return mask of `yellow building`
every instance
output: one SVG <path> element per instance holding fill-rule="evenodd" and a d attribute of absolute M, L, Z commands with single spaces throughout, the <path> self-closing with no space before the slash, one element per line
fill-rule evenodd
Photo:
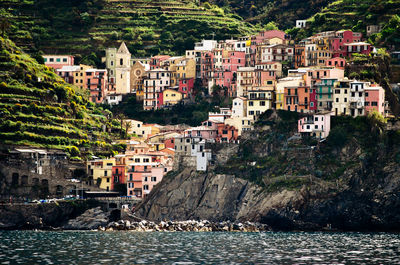
<path fill-rule="evenodd" d="M 80 87 L 81 89 L 85 89 L 86 87 L 85 81 L 86 79 L 86 70 L 91 69 L 92 67 L 87 65 L 81 64 L 80 65 L 80 70 L 79 71 L 74 73 L 74 77 L 73 79 L 74 85 Z"/>
<path fill-rule="evenodd" d="M 275 107 L 277 109 L 286 109 L 285 102 L 284 93 L 285 87 L 296 87 L 305 85 L 305 80 L 304 82 L 305 75 L 300 75 L 296 76 L 290 76 L 285 78 L 279 79 L 276 85 L 275 94 L 276 94 Z"/>
<path fill-rule="evenodd" d="M 177 75 L 177 65 L 181 63 L 185 58 L 186 57 L 180 56 L 178 57 L 171 57 L 161 63 L 161 67 L 166 70 L 171 72 L 170 81 L 170 86 L 177 86 L 179 85 Z"/>
<path fill-rule="evenodd" d="M 186 59 L 181 60 L 176 66 L 176 79 L 179 81 L 181 79 L 195 78 L 196 76 L 196 63 L 194 59 L 184 58 Z M 179 85 L 179 83 L 175 84 L 178 85 Z"/>
<path fill-rule="evenodd" d="M 182 93 L 178 91 L 171 89 L 167 89 L 163 91 L 163 106 L 170 106 L 178 104 L 182 99 L 183 97 Z"/>
<path fill-rule="evenodd" d="M 92 177 L 94 183 L 96 183 L 99 187 L 100 188 L 108 191 L 111 190 L 112 166 L 116 165 L 115 158 L 111 158 L 109 159 L 101 159 L 89 161 L 87 163 L 88 175 Z"/>

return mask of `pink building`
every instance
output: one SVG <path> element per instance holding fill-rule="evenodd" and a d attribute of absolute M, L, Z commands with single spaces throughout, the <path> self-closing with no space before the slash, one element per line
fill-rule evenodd
<path fill-rule="evenodd" d="M 385 92 L 383 88 L 379 86 L 377 86 L 371 85 L 371 86 L 364 89 L 365 95 L 365 113 L 367 114 L 372 111 L 374 110 L 378 111 L 381 115 L 385 115 Z"/>
<path fill-rule="evenodd" d="M 328 137 L 330 131 L 331 125 L 331 116 L 334 115 L 333 112 L 328 111 L 330 112 L 322 112 L 315 114 L 312 116 L 308 116 L 303 118 L 298 121 L 298 132 L 303 135 L 307 135 L 319 138 L 324 138 Z"/>
<path fill-rule="evenodd" d="M 224 57 L 222 64 L 222 68 L 226 71 L 236 72 L 237 71 L 239 67 L 244 67 L 245 65 L 245 52 L 237 51 L 231 51 L 229 52 L 229 56 L 226 60 Z"/>
<path fill-rule="evenodd" d="M 316 83 L 322 81 L 320 80 L 324 78 L 337 79 L 343 79 L 344 77 L 344 70 L 342 69 L 331 67 L 322 67 L 320 68 L 312 68 L 308 69 L 306 68 L 307 73 L 306 78 L 306 85 L 308 86 L 312 86 Z"/>
<path fill-rule="evenodd" d="M 74 56 L 68 55 L 43 55 L 44 61 L 46 66 L 50 67 L 56 70 L 59 69 L 60 69 L 64 66 L 73 66 L 74 64 Z"/>
<path fill-rule="evenodd" d="M 85 83 L 87 88 L 90 92 L 90 100 L 95 103 L 102 103 L 107 95 L 107 70 L 103 69 L 88 69 L 87 71 L 86 69 Z"/>
<path fill-rule="evenodd" d="M 161 66 L 161 62 L 162 62 L 170 58 L 170 56 L 168 55 L 159 55 L 151 57 L 150 64 L 150 70 L 157 69 L 155 68 L 160 68 Z"/>
<path fill-rule="evenodd" d="M 192 96 L 194 85 L 194 78 L 185 78 L 179 80 L 179 87 L 178 91 L 182 93 L 184 98 L 186 98 L 190 97 L 191 94 Z"/>
<path fill-rule="evenodd" d="M 326 61 L 326 66 L 331 67 L 339 68 L 340 69 L 344 69 L 346 65 L 346 60 L 344 58 L 338 57 L 336 57 Z"/>
<path fill-rule="evenodd" d="M 184 137 L 199 137 L 203 139 L 209 140 L 217 138 L 218 134 L 217 131 L 218 130 L 211 127 L 205 126 L 200 126 L 196 127 L 193 127 L 184 131 Z"/>

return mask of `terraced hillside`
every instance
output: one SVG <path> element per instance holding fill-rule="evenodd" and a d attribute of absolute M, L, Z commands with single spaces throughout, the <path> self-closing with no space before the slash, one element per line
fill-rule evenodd
<path fill-rule="evenodd" d="M 290 32 L 293 34 L 297 34 L 298 38 L 302 38 L 318 32 L 330 30 L 353 29 L 351 30 L 361 32 L 365 35 L 367 25 L 373 25 L 380 24 L 386 27 L 386 32 L 383 30 L 384 37 L 379 44 L 388 46 L 395 45 L 400 46 L 400 25 L 398 15 L 400 12 L 400 1 L 384 0 L 365 0 L 361 1 L 355 0 L 337 0 L 327 6 L 320 12 L 308 19 L 309 23 L 307 29 L 303 29 L 301 30 L 295 29 Z"/>
<path fill-rule="evenodd" d="M 162 0 L 87 0 L 83 1 L 75 0 L 61 0 L 57 1 L 47 0 L 24 1 L 6 0 L 0 2 L 0 8 L 4 8 L 2 12 L 11 18 L 12 23 L 9 33 L 10 38 L 23 47 L 34 51 L 32 47 L 48 53 L 71 53 L 85 56 L 94 51 L 98 52 L 107 47 L 115 45 L 119 40 L 124 40 L 133 54 L 138 56 L 162 53 L 177 54 L 193 47 L 194 42 L 206 38 L 211 38 L 215 34 L 215 39 L 222 39 L 247 34 L 255 31 L 254 26 L 244 22 L 236 16 L 224 14 L 223 10 L 215 6 L 206 8 L 198 6 L 194 1 Z M 87 59 L 96 60 L 92 53 L 92 57 Z"/>
<path fill-rule="evenodd" d="M 266 24 L 270 22 L 275 22 L 280 29 L 287 29 L 293 27 L 297 19 L 305 19 L 310 17 L 328 5 L 333 0 L 255 0 L 251 1 L 233 0 L 211 0 L 210 3 L 214 3 L 221 7 L 239 15 L 249 22 L 253 24 L 261 23 Z"/>
<path fill-rule="evenodd" d="M 110 134 L 103 132 L 103 123 L 108 129 L 113 127 L 110 113 L 96 107 L 87 101 L 89 95 L 75 87 L 67 84 L 47 67 L 38 63 L 14 45 L 12 41 L 0 37 L 0 145 L 24 145 L 62 149 L 68 151 L 72 156 L 87 155 L 86 150 L 91 147 L 98 155 L 112 153 L 111 138 Z"/>

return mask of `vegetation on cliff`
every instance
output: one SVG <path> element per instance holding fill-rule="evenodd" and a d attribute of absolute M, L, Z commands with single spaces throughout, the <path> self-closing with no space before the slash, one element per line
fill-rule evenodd
<path fill-rule="evenodd" d="M 268 111 L 260 117 L 255 131 L 245 135 L 240 144 L 238 154 L 230 159 L 228 163 L 217 167 L 217 173 L 234 174 L 238 177 L 247 179 L 258 184 L 271 192 L 280 188 L 291 189 L 299 188 L 304 184 L 309 184 L 316 181 L 320 181 L 334 184 L 339 181 L 347 181 L 354 169 L 372 170 L 378 179 L 384 166 L 391 162 L 400 163 L 400 130 L 386 130 L 386 120 L 376 112 L 371 113 L 368 117 L 359 117 L 355 118 L 344 116 L 332 116 L 332 128 L 329 137 L 324 141 L 318 141 L 312 138 L 304 137 L 291 137 L 297 130 L 297 120 L 301 114 L 284 111 Z"/>
<path fill-rule="evenodd" d="M 257 23 L 266 24 L 273 22 L 277 24 L 279 28 L 284 29 L 292 28 L 295 24 L 296 20 L 301 19 L 306 19 L 318 12 L 324 7 L 326 7 L 331 0 L 307 0 L 303 1 L 293 0 L 280 1 L 276 0 L 260 0 L 250 1 L 228 0 L 213 0 L 209 3 L 214 3 L 221 7 L 225 10 L 236 13 L 250 23 L 257 24 Z"/>
<path fill-rule="evenodd" d="M 73 156 L 88 154 L 86 150 L 92 150 L 100 154 L 112 153 L 113 148 L 110 144 L 112 135 L 105 130 L 118 130 L 118 123 L 112 119 L 112 113 L 97 107 L 88 101 L 88 92 L 66 83 L 49 68 L 39 63 L 21 50 L 10 40 L 0 37 L 0 143 L 8 145 L 27 145 L 63 149 L 67 151 Z"/>
<path fill-rule="evenodd" d="M 315 14 L 307 20 L 307 27 L 302 29 L 293 28 L 287 31 L 298 39 L 298 40 L 312 35 L 319 32 L 333 30 L 342 30 L 346 29 L 361 32 L 366 36 L 366 30 L 368 25 L 383 25 L 383 30 L 379 33 L 371 36 L 370 41 L 375 44 L 390 47 L 394 46 L 397 50 L 399 47 L 400 22 L 398 15 L 400 12 L 400 6 L 398 1 L 384 0 L 365 0 L 361 1 L 349 0 L 336 0 L 328 5 L 319 12 Z"/>

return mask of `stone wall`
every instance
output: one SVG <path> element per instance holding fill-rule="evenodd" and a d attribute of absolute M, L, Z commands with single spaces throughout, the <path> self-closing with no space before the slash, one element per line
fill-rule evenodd
<path fill-rule="evenodd" d="M 74 177 L 74 173 L 76 170 L 84 172 L 85 168 L 84 163 L 78 162 L 71 162 L 67 160 L 49 160 L 42 164 L 40 172 L 35 161 L 28 159 L 4 159 L 0 161 L 0 199 L 4 200 L 8 200 L 10 196 L 17 198 L 22 198 L 37 199 L 49 197 L 62 197 L 70 193 L 71 190 L 79 189 L 81 188 L 93 190 L 98 190 L 97 187 L 69 181 Z"/>

